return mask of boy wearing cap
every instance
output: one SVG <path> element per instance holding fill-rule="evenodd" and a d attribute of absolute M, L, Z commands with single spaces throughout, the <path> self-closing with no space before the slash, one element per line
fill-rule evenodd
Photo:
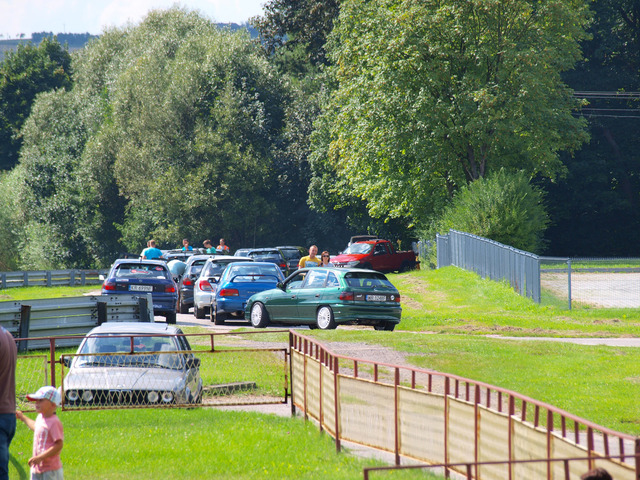
<path fill-rule="evenodd" d="M 28 462 L 31 468 L 31 480 L 63 480 L 63 473 L 60 453 L 63 447 L 63 426 L 56 413 L 56 409 L 61 401 L 61 396 L 58 390 L 52 386 L 46 386 L 39 389 L 36 393 L 27 395 L 27 400 L 35 401 L 35 407 L 38 415 L 35 421 L 25 416 L 22 411 L 16 410 L 16 417 L 27 425 L 34 432 L 33 455 Z"/>

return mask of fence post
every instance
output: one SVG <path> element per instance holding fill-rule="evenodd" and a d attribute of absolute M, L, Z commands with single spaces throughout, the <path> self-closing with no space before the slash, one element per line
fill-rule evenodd
<path fill-rule="evenodd" d="M 2 272 L 4 273 L 0 274 L 0 288 L 4 289 L 8 287 L 7 286 L 6 273 Z"/>
<path fill-rule="evenodd" d="M 46 274 L 46 285 L 47 287 L 51 287 L 52 285 L 52 276 L 51 271 L 47 271 Z"/>
<path fill-rule="evenodd" d="M 102 325 L 103 323 L 107 321 L 107 303 L 105 302 L 98 301 L 97 304 L 98 322 L 98 326 Z"/>
<path fill-rule="evenodd" d="M 138 301 L 139 307 L 140 318 L 140 322 L 149 322 L 151 321 L 149 317 L 148 310 L 148 302 L 146 297 L 139 297 Z"/>
<path fill-rule="evenodd" d="M 21 316 L 19 328 L 19 337 L 25 339 L 29 338 L 30 312 L 31 306 L 27 305 L 21 305 L 21 310 L 20 314 Z M 28 340 L 20 340 L 18 347 L 18 351 L 22 353 L 27 351 L 28 345 Z"/>
<path fill-rule="evenodd" d="M 570 257 L 567 261 L 568 271 L 568 307 L 570 311 L 572 309 L 572 305 L 571 280 L 571 261 Z"/>

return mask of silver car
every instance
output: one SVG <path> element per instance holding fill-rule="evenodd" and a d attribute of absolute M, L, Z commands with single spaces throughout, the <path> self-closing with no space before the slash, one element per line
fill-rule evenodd
<path fill-rule="evenodd" d="M 76 356 L 64 357 L 64 364 L 70 369 L 62 381 L 64 408 L 104 406 L 141 405 L 145 406 L 200 403 L 202 399 L 203 383 L 199 372 L 200 360 L 191 353 L 191 347 L 179 328 L 165 324 L 133 322 L 108 322 L 91 330 L 85 337 L 78 349 Z"/>
<path fill-rule="evenodd" d="M 251 262 L 254 259 L 247 257 L 223 255 L 215 255 L 208 259 L 202 269 L 198 278 L 194 283 L 193 298 L 194 314 L 197 319 L 204 319 L 210 313 L 211 307 L 216 291 L 217 283 L 228 264 L 234 262 L 247 261 Z"/>

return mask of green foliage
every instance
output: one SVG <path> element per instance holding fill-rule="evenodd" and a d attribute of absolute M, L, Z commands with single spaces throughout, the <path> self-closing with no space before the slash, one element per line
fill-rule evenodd
<path fill-rule="evenodd" d="M 544 201 L 542 190 L 531 185 L 528 178 L 524 172 L 509 174 L 501 168 L 501 170 L 460 189 L 431 229 L 431 234 L 426 237 L 431 238 L 437 233 L 444 234 L 453 229 L 485 237 L 516 248 L 534 253 L 540 253 L 544 246 L 544 234 L 549 222 L 543 201 Z"/>
<path fill-rule="evenodd" d="M 36 46 L 30 42 L 26 44 L 20 44 L 15 52 L 9 52 L 4 60 L 0 65 L 0 169 L 10 169 L 18 162 L 18 155 L 22 142 L 19 133 L 22 126 L 30 114 L 32 105 L 38 93 L 58 89 L 67 89 L 71 87 L 71 57 L 66 47 L 62 46 L 55 37 L 53 39 L 45 38 Z"/>
<path fill-rule="evenodd" d="M 319 169 L 319 180 L 324 186 L 332 171 L 339 184 L 348 187 L 349 194 L 365 201 L 372 216 L 407 217 L 419 224 L 425 224 L 457 188 L 502 167 L 553 177 L 564 171 L 557 152 L 575 150 L 586 138 L 583 128 L 584 122 L 571 115 L 580 104 L 561 80 L 560 73 L 571 68 L 580 57 L 579 41 L 585 38 L 584 28 L 589 18 L 586 4 L 580 0 L 561 2 L 555 0 L 512 2 L 461 2 L 456 0 L 420 2 L 397 0 L 353 1 L 342 2 L 339 20 L 330 38 L 328 52 L 333 64 L 329 69 L 339 84 L 325 110 L 327 132 L 322 134 L 318 146 L 324 169 Z"/>
<path fill-rule="evenodd" d="M 19 250 L 23 245 L 24 238 L 19 219 L 17 214 L 18 210 L 17 199 L 17 187 L 16 174 L 8 173 L 0 173 L 0 244 L 2 247 L 0 250 L 0 271 L 12 271 L 18 269 Z"/>

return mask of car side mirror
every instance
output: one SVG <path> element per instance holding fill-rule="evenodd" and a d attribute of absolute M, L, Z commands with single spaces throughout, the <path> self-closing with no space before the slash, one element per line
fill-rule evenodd
<path fill-rule="evenodd" d="M 188 369 L 197 368 L 199 368 L 201 363 L 200 359 L 196 357 L 192 358 L 189 358 L 186 363 Z"/>
<path fill-rule="evenodd" d="M 214 283 L 214 284 L 219 282 L 219 276 L 214 276 L 216 277 L 209 277 L 208 280 L 210 283 Z"/>
<path fill-rule="evenodd" d="M 69 368 L 71 363 L 71 358 L 69 357 L 63 357 L 63 363 L 65 367 Z"/>
<path fill-rule="evenodd" d="M 278 282 L 276 286 L 277 288 L 283 290 L 281 291 L 286 291 L 286 287 L 284 283 L 282 282 Z"/>

